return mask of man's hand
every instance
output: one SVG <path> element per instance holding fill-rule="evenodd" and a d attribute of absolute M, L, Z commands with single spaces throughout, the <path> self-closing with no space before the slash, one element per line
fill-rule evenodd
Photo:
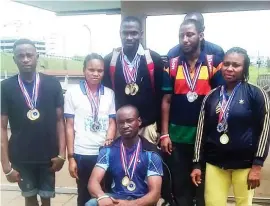
<path fill-rule="evenodd" d="M 201 170 L 199 169 L 194 169 L 191 174 L 191 176 L 193 184 L 195 184 L 198 188 L 199 184 L 201 184 Z"/>
<path fill-rule="evenodd" d="M 52 172 L 55 172 L 60 171 L 63 166 L 65 161 L 62 159 L 58 157 L 55 157 L 51 159 L 52 165 L 52 167 L 50 168 Z"/>
<path fill-rule="evenodd" d="M 109 138 L 108 137 L 105 141 L 104 146 L 106 146 L 110 145 L 113 141 L 113 139 Z"/>
<path fill-rule="evenodd" d="M 21 177 L 18 171 L 17 171 L 13 169 L 13 171 L 10 175 L 6 176 L 7 180 L 12 183 L 16 182 L 20 182 L 21 181 Z"/>
<path fill-rule="evenodd" d="M 166 138 L 162 140 L 161 141 L 161 150 L 164 152 L 169 154 L 170 156 L 172 152 L 172 143 L 169 137 Z"/>
<path fill-rule="evenodd" d="M 69 161 L 69 170 L 70 176 L 74 178 L 79 179 L 78 176 L 78 171 L 77 164 L 74 158 L 71 158 Z"/>
<path fill-rule="evenodd" d="M 261 166 L 257 165 L 253 165 L 249 173 L 247 181 L 249 191 L 251 189 L 255 189 L 255 188 L 260 186 L 260 182 L 261 170 Z"/>
<path fill-rule="evenodd" d="M 98 206 L 115 206 L 115 205 L 112 199 L 108 197 L 109 198 L 104 198 L 98 201 Z"/>
<path fill-rule="evenodd" d="M 131 200 L 132 201 L 126 200 L 115 200 L 115 202 L 113 203 L 117 203 L 114 205 L 119 206 L 133 206 L 137 204 L 135 202 Z"/>

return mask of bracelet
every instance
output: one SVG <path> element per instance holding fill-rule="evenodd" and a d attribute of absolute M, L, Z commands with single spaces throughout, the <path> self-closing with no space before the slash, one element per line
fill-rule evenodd
<path fill-rule="evenodd" d="M 169 134 L 164 134 L 166 135 L 161 135 L 160 137 L 160 141 L 165 140 L 163 139 L 169 138 Z"/>
<path fill-rule="evenodd" d="M 97 202 L 101 200 L 106 198 L 110 198 L 110 196 L 106 195 L 102 195 L 104 196 L 99 196 L 101 197 L 97 198 Z"/>
<path fill-rule="evenodd" d="M 11 175 L 14 170 L 13 168 L 7 173 L 5 173 L 5 176 L 7 176 Z"/>
<path fill-rule="evenodd" d="M 62 160 L 64 161 L 67 160 L 63 157 L 59 155 L 57 157 Z"/>

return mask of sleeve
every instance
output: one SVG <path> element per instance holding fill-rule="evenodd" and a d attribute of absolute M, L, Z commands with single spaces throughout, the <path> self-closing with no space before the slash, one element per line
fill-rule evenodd
<path fill-rule="evenodd" d="M 163 93 L 168 94 L 172 94 L 173 92 L 173 80 L 170 75 L 170 71 L 169 64 L 167 66 L 166 64 L 163 70 L 162 83 L 162 89 Z"/>
<path fill-rule="evenodd" d="M 163 170 L 162 161 L 160 156 L 154 152 L 148 152 L 148 160 L 149 158 L 147 173 L 147 177 L 152 176 L 163 176 Z"/>
<path fill-rule="evenodd" d="M 222 62 L 224 58 L 224 52 L 222 48 L 223 47 L 221 47 L 218 45 L 208 41 L 205 41 L 205 43 L 209 49 L 210 54 L 212 54 L 216 56 L 221 59 Z"/>
<path fill-rule="evenodd" d="M 110 92 L 112 92 L 111 99 L 110 104 L 111 102 L 110 106 L 109 113 L 109 118 L 115 118 L 116 117 L 115 102 L 115 95 L 113 91 Z"/>
<path fill-rule="evenodd" d="M 266 92 L 260 88 L 256 88 L 256 93 L 253 100 L 254 101 L 253 105 L 254 111 L 253 111 L 256 117 L 256 122 L 258 122 L 258 128 L 260 132 L 260 136 L 258 137 L 258 141 L 256 149 L 256 152 L 253 163 L 255 165 L 259 165 L 263 166 L 263 164 L 268 154 L 269 149 L 270 133 L 269 135 L 270 123 L 270 106 L 269 97 L 268 97 Z"/>
<path fill-rule="evenodd" d="M 110 148 L 106 147 L 103 147 L 100 151 L 99 155 L 97 159 L 97 162 L 95 166 L 98 167 L 99 167 L 105 170 L 106 172 L 109 167 L 109 162 Z"/>
<path fill-rule="evenodd" d="M 179 44 L 170 49 L 168 53 L 167 54 L 168 58 L 170 59 L 175 57 L 179 55 L 180 49 L 180 45 Z"/>
<path fill-rule="evenodd" d="M 155 69 L 154 70 L 154 75 L 155 81 L 154 79 L 155 89 L 155 93 L 156 117 L 156 122 L 157 126 L 156 130 L 159 131 L 161 130 L 161 109 L 162 99 L 164 94 L 162 90 L 163 79 L 164 65 L 166 61 L 164 58 L 164 62 L 161 56 L 157 53 L 153 51 L 150 50 L 151 54 L 150 52 L 154 65 Z M 168 56 L 164 56 L 165 59 Z"/>
<path fill-rule="evenodd" d="M 224 57 L 225 56 L 224 51 L 220 46 L 216 45 L 216 48 L 214 54 L 223 61 Z"/>
<path fill-rule="evenodd" d="M 103 85 L 107 87 L 112 89 L 112 84 L 110 76 L 110 64 L 112 56 L 113 55 L 108 54 L 110 55 L 107 55 L 104 59 L 104 76 L 102 82 Z"/>
<path fill-rule="evenodd" d="M 222 59 L 217 55 L 214 56 L 213 71 L 212 76 L 210 80 L 210 84 L 212 89 L 213 89 L 221 85 L 225 84 L 225 82 L 221 72 L 221 70 L 223 63 L 223 59 Z"/>
<path fill-rule="evenodd" d="M 72 99 L 72 94 L 71 90 L 67 90 L 66 94 L 65 95 L 64 110 L 64 114 L 65 118 L 74 118 L 75 114 L 75 110 L 74 105 Z"/>
<path fill-rule="evenodd" d="M 64 105 L 64 100 L 62 88 L 60 82 L 57 80 L 55 80 L 55 87 L 56 91 L 55 100 L 55 104 L 56 108 L 63 107 Z"/>
<path fill-rule="evenodd" d="M 1 86 L 1 115 L 8 115 L 8 104 L 9 106 L 8 99 L 8 94 L 6 93 L 5 84 L 4 85 L 2 81 Z"/>
<path fill-rule="evenodd" d="M 200 163 L 202 159 L 203 143 L 203 137 L 204 137 L 207 126 L 207 122 L 205 118 L 207 110 L 208 98 L 215 90 L 216 89 L 212 90 L 211 90 L 208 95 L 206 95 L 203 101 L 200 112 L 199 117 L 197 128 L 195 144 L 194 151 L 194 159 L 193 157 L 194 168 L 200 169 L 201 167 Z"/>

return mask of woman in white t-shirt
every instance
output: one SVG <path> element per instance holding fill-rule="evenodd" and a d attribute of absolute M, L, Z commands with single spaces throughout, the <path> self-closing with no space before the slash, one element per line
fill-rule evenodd
<path fill-rule="evenodd" d="M 83 70 L 84 72 L 85 80 L 80 82 L 80 84 L 75 85 L 66 92 L 64 110 L 66 121 L 66 135 L 68 154 L 70 175 L 74 178 L 76 178 L 78 190 L 78 206 L 84 206 L 87 201 L 91 198 L 87 188 L 87 183 L 98 156 L 100 147 L 111 142 L 115 136 L 116 131 L 115 116 L 115 101 L 114 92 L 110 89 L 100 84 L 104 74 L 104 63 L 103 59 L 100 55 L 93 53 L 85 57 Z"/>

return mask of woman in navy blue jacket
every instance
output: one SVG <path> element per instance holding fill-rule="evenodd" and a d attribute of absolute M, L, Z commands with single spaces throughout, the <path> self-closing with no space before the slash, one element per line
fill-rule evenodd
<path fill-rule="evenodd" d="M 241 48 L 235 47 L 227 51 L 224 58 L 222 72 L 226 84 L 211 91 L 205 98 L 201 109 L 197 132 L 194 155 L 194 169 L 191 175 L 194 184 L 197 185 L 201 183 L 201 174 L 200 165 L 206 162 L 205 193 L 206 206 L 226 206 L 228 191 L 232 184 L 237 206 L 245 206 L 252 205 L 252 198 L 254 193 L 254 189 L 260 185 L 260 179 L 261 169 L 268 153 L 269 145 L 270 105 L 267 93 L 257 86 L 252 85 L 248 83 L 250 60 L 245 50 Z"/>

